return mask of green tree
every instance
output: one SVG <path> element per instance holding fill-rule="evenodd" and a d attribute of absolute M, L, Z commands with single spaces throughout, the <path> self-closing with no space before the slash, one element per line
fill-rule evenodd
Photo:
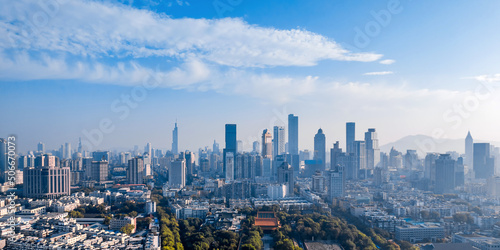
<path fill-rule="evenodd" d="M 128 224 L 124 226 L 120 229 L 120 232 L 124 233 L 128 235 L 131 235 L 133 231 L 135 228 L 135 226 L 131 224 Z"/>

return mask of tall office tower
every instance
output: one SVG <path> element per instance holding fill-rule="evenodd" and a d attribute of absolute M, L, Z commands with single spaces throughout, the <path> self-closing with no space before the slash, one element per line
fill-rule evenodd
<path fill-rule="evenodd" d="M 354 141 L 353 146 L 354 144 L 353 149 L 355 157 L 356 162 L 355 163 L 356 170 L 358 171 L 357 176 L 359 179 L 359 175 L 361 170 L 366 170 L 366 145 L 364 141 Z M 366 173 L 365 173 L 360 177 L 365 177 L 366 179 Z"/>
<path fill-rule="evenodd" d="M 172 162 L 171 167 L 169 170 L 169 184 L 171 187 L 182 188 L 186 185 L 186 161 L 183 159 L 179 158 Z"/>
<path fill-rule="evenodd" d="M 401 169 L 402 167 L 402 153 L 398 151 L 393 147 L 392 147 L 390 152 L 389 155 L 389 166 L 393 167 L 391 168 Z"/>
<path fill-rule="evenodd" d="M 229 151 L 231 152 L 225 152 L 225 162 L 224 164 L 226 168 L 225 175 L 225 180 L 227 184 L 235 179 L 235 157 L 234 152 Z"/>
<path fill-rule="evenodd" d="M 464 164 L 468 166 L 470 168 L 473 164 L 473 139 L 471 135 L 470 131 L 469 131 L 465 139 L 465 159 Z"/>
<path fill-rule="evenodd" d="M 275 181 L 278 177 L 278 170 L 281 165 L 286 162 L 287 162 L 286 157 L 286 155 L 278 155 L 273 159 L 272 168 L 272 176 L 274 179 Z"/>
<path fill-rule="evenodd" d="M 176 155 L 179 153 L 178 146 L 178 130 L 177 123 L 176 121 L 172 134 L 172 152 L 175 156 Z"/>
<path fill-rule="evenodd" d="M 251 152 L 255 153 L 259 153 L 261 152 L 260 143 L 258 141 L 254 141 L 253 144 L 253 151 Z"/>
<path fill-rule="evenodd" d="M 195 174 L 195 156 L 193 152 L 187 151 L 186 151 L 184 155 L 185 162 L 186 168 L 187 176 L 191 176 Z"/>
<path fill-rule="evenodd" d="M 244 178 L 243 175 L 244 170 L 243 169 L 243 155 L 239 153 L 237 153 L 234 160 L 234 179 L 237 180 L 243 178 Z"/>
<path fill-rule="evenodd" d="M 70 181 L 71 179 L 70 168 L 66 167 L 44 166 L 38 166 L 36 167 L 31 167 L 23 169 L 23 181 L 24 185 L 23 192 L 25 197 L 30 198 L 39 198 L 54 199 L 63 196 L 70 195 Z"/>
<path fill-rule="evenodd" d="M 64 155 L 63 158 L 66 159 L 70 159 L 71 157 L 72 152 L 71 145 L 70 143 L 65 143 L 64 151 Z"/>
<path fill-rule="evenodd" d="M 153 151 L 151 143 L 147 143 L 145 147 L 144 148 L 144 154 L 148 154 L 152 159 L 153 155 Z"/>
<path fill-rule="evenodd" d="M 427 153 L 427 154 L 424 160 L 424 177 L 425 179 L 429 179 L 431 183 L 433 186 L 436 180 L 436 174 L 435 161 L 439 158 L 439 154 L 435 153 Z"/>
<path fill-rule="evenodd" d="M 214 154 L 220 154 L 219 143 L 218 143 L 214 140 L 212 152 Z"/>
<path fill-rule="evenodd" d="M 272 166 L 272 159 L 263 157 L 262 160 L 262 176 L 271 178 L 273 173 Z"/>
<path fill-rule="evenodd" d="M 290 164 L 286 163 L 288 162 L 283 162 L 278 168 L 278 183 L 281 184 L 286 184 L 288 189 L 287 193 L 289 197 L 295 196 L 294 195 L 294 184 L 295 186 L 294 177 L 294 171 Z"/>
<path fill-rule="evenodd" d="M 299 154 L 298 141 L 299 132 L 298 131 L 298 116 L 294 116 L 293 114 L 289 114 L 288 119 L 288 152 L 292 155 L 297 155 Z"/>
<path fill-rule="evenodd" d="M 374 128 L 370 128 L 367 133 L 366 131 L 365 133 L 366 153 L 366 168 L 370 170 L 374 169 L 375 165 L 376 167 L 380 160 L 380 152 L 376 130 Z"/>
<path fill-rule="evenodd" d="M 332 200 L 336 198 L 340 198 L 344 197 L 345 193 L 345 184 L 346 186 L 345 180 L 344 169 L 340 166 L 335 167 L 337 168 L 327 171 L 327 181 L 328 193 L 330 200 Z"/>
<path fill-rule="evenodd" d="M 293 114 L 289 114 L 288 119 L 288 144 L 287 142 L 288 147 L 287 151 L 290 155 L 288 160 L 289 162 L 292 166 L 296 174 L 297 176 L 300 170 L 300 160 L 298 142 L 299 133 L 298 126 L 298 116 L 294 116 Z"/>
<path fill-rule="evenodd" d="M 237 128 L 236 124 L 226 124 L 225 127 L 225 147 L 223 151 L 223 174 L 226 175 L 226 157 L 227 153 L 232 152 L 234 158 L 235 154 L 236 156 L 237 148 Z"/>
<path fill-rule="evenodd" d="M 92 163 L 93 159 L 89 157 L 85 158 L 82 158 L 82 167 L 83 175 L 81 176 L 80 177 L 81 180 L 90 180 L 92 176 Z"/>
<path fill-rule="evenodd" d="M 254 154 L 255 160 L 255 176 L 263 176 L 263 160 L 261 155 L 260 154 L 256 154 L 255 156 Z"/>
<path fill-rule="evenodd" d="M 6 182 L 6 178 L 7 166 L 7 161 L 8 157 L 7 152 L 7 147 L 8 143 L 6 139 L 0 138 L 0 183 L 2 183 Z"/>
<path fill-rule="evenodd" d="M 212 153 L 210 156 L 210 171 L 212 171 L 214 173 L 219 171 L 220 159 L 220 155 L 215 153 Z"/>
<path fill-rule="evenodd" d="M 81 140 L 81 136 L 79 139 L 78 149 L 77 152 L 83 154 L 83 149 Z"/>
<path fill-rule="evenodd" d="M 45 147 L 44 143 L 40 142 L 39 142 L 37 146 L 37 151 L 43 154 L 45 153 Z"/>
<path fill-rule="evenodd" d="M 320 128 L 314 138 L 314 158 L 312 159 L 316 160 L 322 170 L 325 170 L 326 158 L 326 137 L 321 128 Z"/>
<path fill-rule="evenodd" d="M 330 169 L 335 169 L 333 168 L 339 164 L 339 158 L 342 153 L 342 149 L 339 146 L 339 141 L 337 141 L 337 142 L 333 144 L 333 148 L 331 148 L 330 153 Z"/>
<path fill-rule="evenodd" d="M 107 181 L 108 179 L 108 162 L 106 161 L 93 161 L 92 164 L 92 168 L 91 173 L 92 177 L 91 178 L 96 181 L 99 182 Z"/>
<path fill-rule="evenodd" d="M 473 167 L 475 174 L 475 178 L 486 179 L 494 175 L 494 158 L 490 157 L 490 143 L 473 143 Z"/>
<path fill-rule="evenodd" d="M 271 132 L 270 134 L 269 130 L 265 129 L 263 132 L 262 137 L 262 157 L 272 159 L 273 154 L 272 143 L 273 142 Z"/>
<path fill-rule="evenodd" d="M 128 161 L 127 178 L 128 183 L 131 184 L 143 184 L 144 182 L 144 167 L 145 169 L 144 163 L 144 159 L 141 157 L 136 157 Z"/>
<path fill-rule="evenodd" d="M 285 152 L 285 128 L 281 126 L 274 126 L 273 131 L 274 131 L 273 146 L 273 158 L 274 158 L 278 155 L 283 155 Z"/>
<path fill-rule="evenodd" d="M 96 152 L 92 152 L 92 155 L 93 161 L 108 161 L 108 163 L 110 159 L 110 155 L 109 151 L 94 151 Z"/>
<path fill-rule="evenodd" d="M 354 153 L 354 148 L 353 150 L 355 138 L 355 123 L 353 122 L 347 122 L 346 125 L 346 153 L 349 154 Z"/>
<path fill-rule="evenodd" d="M 208 173 L 210 172 L 210 160 L 207 158 L 201 158 L 199 161 L 200 170 L 203 172 Z"/>
<path fill-rule="evenodd" d="M 465 184 L 465 175 L 464 162 L 462 157 L 459 157 L 456 162 L 455 177 L 455 187 L 462 186 Z"/>
<path fill-rule="evenodd" d="M 407 150 L 407 152 L 405 155 L 405 157 L 404 166 L 406 170 L 418 170 L 420 167 L 420 162 L 418 158 L 417 151 L 415 150 Z"/>
<path fill-rule="evenodd" d="M 243 141 L 241 140 L 237 140 L 237 145 L 236 149 L 237 153 L 243 153 Z"/>
<path fill-rule="evenodd" d="M 451 158 L 449 154 L 441 154 L 438 159 L 435 160 L 436 170 L 436 178 L 440 181 L 436 181 L 435 188 L 435 193 L 440 194 L 449 193 L 453 191 L 455 187 L 455 177 L 456 161 Z"/>

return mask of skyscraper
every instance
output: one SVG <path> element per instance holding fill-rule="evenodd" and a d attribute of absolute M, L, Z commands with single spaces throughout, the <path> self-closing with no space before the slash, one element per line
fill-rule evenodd
<path fill-rule="evenodd" d="M 171 167 L 169 170 L 169 185 L 172 187 L 183 188 L 186 184 L 186 163 L 184 159 L 179 158 L 172 162 Z"/>
<path fill-rule="evenodd" d="M 144 180 L 144 161 L 142 157 L 136 157 L 134 158 L 129 160 L 128 163 L 127 176 L 127 180 L 129 184 L 143 184 Z"/>
<path fill-rule="evenodd" d="M 92 163 L 92 167 L 91 171 L 92 179 L 98 182 L 107 181 L 108 179 L 108 162 L 106 161 L 93 161 Z"/>
<path fill-rule="evenodd" d="M 225 158 L 225 162 L 224 164 L 226 167 L 225 181 L 228 182 L 230 182 L 235 179 L 235 156 L 233 152 L 227 152 Z"/>
<path fill-rule="evenodd" d="M 353 146 L 355 139 L 355 123 L 353 122 L 347 122 L 346 125 L 346 153 L 349 154 L 354 153 L 354 148 L 353 150 L 354 144 Z"/>
<path fill-rule="evenodd" d="M 328 194 L 331 201 L 335 198 L 340 198 L 344 196 L 345 194 L 345 184 L 346 186 L 345 179 L 344 170 L 342 166 L 338 166 L 334 169 L 332 169 L 327 172 L 327 178 Z"/>
<path fill-rule="evenodd" d="M 380 160 L 380 152 L 376 130 L 374 128 L 370 128 L 365 134 L 366 152 L 366 168 L 370 170 L 374 169 L 375 165 L 376 167 Z"/>
<path fill-rule="evenodd" d="M 37 151 L 43 154 L 45 153 L 45 147 L 44 143 L 40 142 L 39 142 L 37 146 Z"/>
<path fill-rule="evenodd" d="M 455 187 L 455 179 L 456 161 L 452 159 L 449 154 L 441 154 L 438 159 L 435 160 L 436 174 L 436 179 L 440 180 L 435 182 L 435 193 L 441 194 L 448 193 L 452 192 Z"/>
<path fill-rule="evenodd" d="M 473 167 L 475 174 L 475 178 L 487 179 L 494 175 L 494 159 L 490 155 L 490 143 L 473 143 Z"/>
<path fill-rule="evenodd" d="M 255 141 L 253 143 L 253 151 L 254 153 L 258 153 L 261 152 L 260 143 L 261 142 Z"/>
<path fill-rule="evenodd" d="M 298 175 L 300 168 L 300 159 L 299 155 L 298 138 L 299 134 L 298 129 L 298 116 L 294 116 L 293 114 L 289 114 L 288 119 L 288 151 L 290 155 L 289 158 L 289 162 L 292 166 L 294 170 L 297 174 Z"/>
<path fill-rule="evenodd" d="M 274 158 L 278 155 L 283 155 L 285 152 L 285 128 L 281 126 L 274 126 L 273 131 L 274 129 L 273 148 L 273 158 Z"/>
<path fill-rule="evenodd" d="M 177 123 L 176 121 L 172 134 L 172 139 L 173 137 L 172 144 L 172 152 L 175 156 L 176 155 L 179 153 L 178 146 L 178 130 Z"/>
<path fill-rule="evenodd" d="M 220 154 L 219 146 L 219 142 L 218 144 L 214 139 L 213 148 L 212 150 L 214 154 Z"/>
<path fill-rule="evenodd" d="M 320 165 L 322 170 L 325 170 L 326 156 L 326 137 L 321 128 L 320 128 L 314 138 L 314 160 L 316 160 Z"/>
<path fill-rule="evenodd" d="M 226 175 L 226 155 L 228 152 L 232 152 L 234 156 L 235 154 L 236 156 L 237 148 L 237 128 L 236 124 L 226 124 L 225 127 L 225 147 L 223 151 L 223 167 L 224 175 Z"/>
<path fill-rule="evenodd" d="M 469 131 L 466 137 L 465 142 L 465 162 L 464 162 L 469 168 L 472 167 L 473 161 L 473 139 L 471 135 L 470 131 Z"/>
<path fill-rule="evenodd" d="M 298 116 L 294 116 L 293 114 L 289 114 L 288 119 L 288 148 L 289 153 L 293 155 L 297 155 L 299 154 L 298 143 L 298 135 L 299 137 L 298 128 Z"/>
<path fill-rule="evenodd" d="M 65 143 L 64 159 L 70 159 L 71 157 L 72 151 L 71 144 L 69 143 Z"/>
<path fill-rule="evenodd" d="M 265 158 L 272 159 L 273 154 L 272 151 L 273 151 L 272 146 L 272 136 L 269 130 L 265 129 L 263 132 L 262 137 L 262 157 Z"/>

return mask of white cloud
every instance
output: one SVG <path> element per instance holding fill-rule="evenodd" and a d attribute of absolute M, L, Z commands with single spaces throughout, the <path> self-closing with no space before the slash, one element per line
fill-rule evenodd
<path fill-rule="evenodd" d="M 391 59 L 387 59 L 379 61 L 380 65 L 381 64 L 389 65 L 395 63 L 395 60 Z"/>
<path fill-rule="evenodd" d="M 468 79 L 472 79 L 483 82 L 490 82 L 488 83 L 495 82 L 500 82 L 500 74 L 492 74 L 490 75 L 481 75 L 468 78 Z"/>
<path fill-rule="evenodd" d="M 391 71 L 382 71 L 380 72 L 368 72 L 363 74 L 363 75 L 368 76 L 375 76 L 390 75 L 395 73 Z"/>
<path fill-rule="evenodd" d="M 0 10 L 0 49 L 25 49 L 33 51 L 46 51 L 99 58 L 108 56 L 120 58 L 126 57 L 143 58 L 154 56 L 180 58 L 195 57 L 222 65 L 238 67 L 301 66 L 315 65 L 322 60 L 333 60 L 369 62 L 379 60 L 382 55 L 371 53 L 353 53 L 343 48 L 331 39 L 315 33 L 300 29 L 283 30 L 249 24 L 240 19 L 228 18 L 214 20 L 186 18 L 175 19 L 146 10 L 135 9 L 122 4 L 114 5 L 107 2 L 85 1 L 56 1 L 42 1 L 34 3 L 28 0 L 6 1 Z M 41 5 L 35 3 L 46 3 Z"/>

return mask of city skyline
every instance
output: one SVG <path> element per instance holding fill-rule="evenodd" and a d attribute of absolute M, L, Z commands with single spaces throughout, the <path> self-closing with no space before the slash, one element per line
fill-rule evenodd
<path fill-rule="evenodd" d="M 98 128 L 103 119 L 111 122 L 114 131 L 105 135 L 99 147 L 106 149 L 127 145 L 141 145 L 149 141 L 157 146 L 172 140 L 164 126 L 171 128 L 176 118 L 182 125 L 180 148 L 203 147 L 213 140 L 222 141 L 224 123 L 239 123 L 241 138 L 258 137 L 260 129 L 283 125 L 289 112 L 302 117 L 299 140 L 301 147 L 312 148 L 314 131 L 321 127 L 330 138 L 341 132 L 345 121 L 356 121 L 361 128 L 374 127 L 378 129 L 381 145 L 395 141 L 407 135 L 444 135 L 448 138 L 461 138 L 471 129 L 476 138 L 491 141 L 500 141 L 500 133 L 495 130 L 500 118 L 488 114 L 497 109 L 499 73 L 494 65 L 498 65 L 496 42 L 500 35 L 493 32 L 499 17 L 490 11 L 499 7 L 497 2 L 487 2 L 481 5 L 459 0 L 452 6 L 434 3 L 432 12 L 427 11 L 427 4 L 401 1 L 368 2 L 364 4 L 319 2 L 312 4 L 290 1 L 283 5 L 264 1 L 243 2 L 225 9 L 218 9 L 210 3 L 197 2 L 182 5 L 176 2 L 153 4 L 148 1 L 55 1 L 40 5 L 19 1 L 6 3 L 0 13 L 6 28 L 1 28 L 0 92 L 5 95 L 0 101 L 2 116 L 16 118 L 0 120 L 0 135 L 17 134 L 21 151 L 42 140 L 52 149 L 67 141 L 75 145 L 84 132 Z M 34 16 L 49 16 L 49 22 L 25 23 Z M 478 37 L 486 33 L 492 37 L 477 47 Z M 427 17 L 421 26 L 414 26 L 415 18 L 423 15 Z M 179 29 L 177 33 L 148 32 L 153 28 L 164 30 Z M 181 46 L 170 43 L 171 38 L 187 41 Z M 198 28 L 198 33 L 183 29 L 187 24 Z M 210 32 L 215 28 L 227 31 L 224 36 Z M 113 22 L 107 22 L 103 10 L 107 10 Z M 116 33 L 116 41 L 101 34 Z M 235 43 L 245 45 L 249 51 L 239 50 Z M 134 20 L 143 20 L 143 26 L 134 26 Z M 33 33 L 22 33 L 30 27 L 36 27 Z M 125 32 L 132 29 L 137 30 L 135 35 Z M 216 138 L 205 131 L 215 131 Z M 196 40 L 204 40 L 205 44 L 196 44 Z M 366 32 L 367 28 L 373 27 L 373 33 Z M 278 48 L 282 53 L 269 53 Z M 452 11 L 457 15 L 441 15 Z M 77 29 L 82 36 L 73 35 Z"/>

